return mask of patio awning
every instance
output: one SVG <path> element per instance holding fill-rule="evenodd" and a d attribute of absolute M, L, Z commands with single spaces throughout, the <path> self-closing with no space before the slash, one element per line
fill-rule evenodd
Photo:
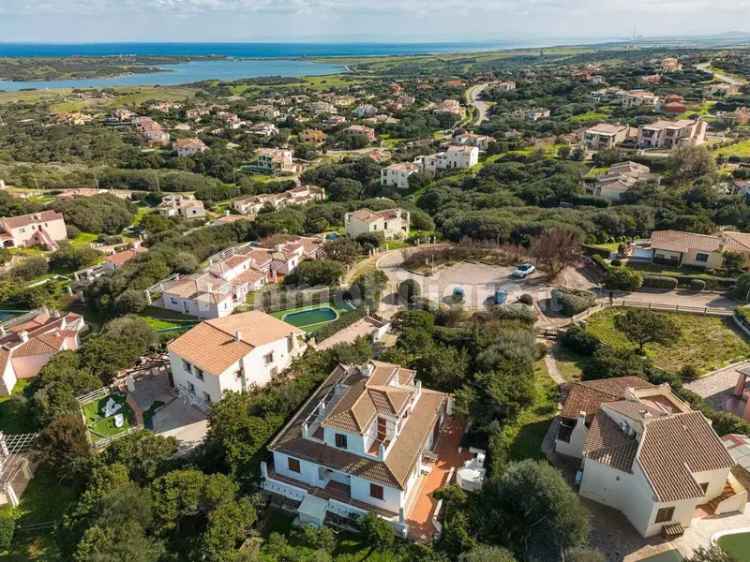
<path fill-rule="evenodd" d="M 297 510 L 301 521 L 305 523 L 314 523 L 320 525 L 322 525 L 325 519 L 328 503 L 327 501 L 312 494 L 307 494 Z"/>

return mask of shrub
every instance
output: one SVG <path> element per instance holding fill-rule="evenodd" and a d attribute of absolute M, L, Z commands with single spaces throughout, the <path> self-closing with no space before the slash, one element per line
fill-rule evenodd
<path fill-rule="evenodd" d="M 605 286 L 607 289 L 614 290 L 631 291 L 639 289 L 643 284 L 643 277 L 639 272 L 633 271 L 623 268 L 619 269 L 610 269 L 605 280 Z"/>
<path fill-rule="evenodd" d="M 672 290 L 676 289 L 678 285 L 678 280 L 676 277 L 652 275 L 644 276 L 643 283 L 644 287 Z"/>
<path fill-rule="evenodd" d="M 519 298 L 519 302 L 524 304 L 528 306 L 533 306 L 534 302 L 533 296 L 529 294 L 522 294 Z"/>
<path fill-rule="evenodd" d="M 705 290 L 706 286 L 706 282 L 704 280 L 700 279 L 692 279 L 690 282 L 689 286 L 691 290 L 698 292 Z"/>
<path fill-rule="evenodd" d="M 605 272 L 609 271 L 610 267 L 605 258 L 598 254 L 594 254 L 591 259 L 594 263 L 601 268 L 601 270 Z"/>
<path fill-rule="evenodd" d="M 622 266 L 622 262 L 620 259 L 616 258 L 611 261 L 611 266 L 615 267 L 619 267 Z"/>
<path fill-rule="evenodd" d="M 407 305 L 411 305 L 412 304 L 421 297 L 421 286 L 413 279 L 407 279 L 400 283 L 398 290 L 398 295 L 401 302 Z"/>
<path fill-rule="evenodd" d="M 571 351 L 586 355 L 592 355 L 598 349 L 601 344 L 600 340 L 595 336 L 586 331 L 582 326 L 574 325 L 561 334 L 560 343 Z"/>
<path fill-rule="evenodd" d="M 583 290 L 573 290 L 561 288 L 559 289 L 553 289 L 551 293 L 552 300 L 555 305 L 560 307 L 562 314 L 569 317 L 580 313 L 586 310 L 595 304 L 595 296 L 592 292 Z"/>
<path fill-rule="evenodd" d="M 45 275 L 49 270 L 49 266 L 47 260 L 42 257 L 30 257 L 13 268 L 10 272 L 11 276 L 25 281 L 29 281 L 39 276 Z"/>
<path fill-rule="evenodd" d="M 493 318 L 500 320 L 518 320 L 526 323 L 533 324 L 536 320 L 536 314 L 534 309 L 524 304 L 518 303 L 511 304 L 492 306 L 490 312 Z"/>
<path fill-rule="evenodd" d="M 609 258 L 611 253 L 608 249 L 592 245 L 584 244 L 582 248 L 583 253 L 592 257 L 593 258 L 597 256 L 604 258 Z"/>
<path fill-rule="evenodd" d="M 684 365 L 680 371 L 679 374 L 682 380 L 689 382 L 694 381 L 698 379 L 700 375 L 698 371 L 694 366 L 690 365 Z"/>
<path fill-rule="evenodd" d="M 16 524 L 15 520 L 7 510 L 0 515 L 0 551 L 5 551 L 11 548 L 15 531 Z"/>

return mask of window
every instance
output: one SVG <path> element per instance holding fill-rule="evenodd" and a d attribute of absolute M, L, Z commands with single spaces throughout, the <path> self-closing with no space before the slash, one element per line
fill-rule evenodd
<path fill-rule="evenodd" d="M 704 496 L 707 492 L 707 491 L 709 484 L 708 482 L 704 483 L 701 483 L 700 486 L 704 494 Z"/>
<path fill-rule="evenodd" d="M 337 434 L 339 433 L 335 434 L 335 441 L 336 447 L 340 448 L 347 449 L 347 436 L 343 434 Z"/>
<path fill-rule="evenodd" d="M 195 375 L 197 379 L 203 381 L 204 379 L 204 373 L 201 369 L 196 367 L 195 371 Z"/>
<path fill-rule="evenodd" d="M 268 353 L 264 358 L 266 366 L 267 365 L 272 363 L 274 359 L 274 355 L 272 351 L 271 353 Z"/>
<path fill-rule="evenodd" d="M 665 508 L 659 509 L 656 516 L 655 523 L 663 523 L 671 521 L 673 518 L 675 507 Z"/>
<path fill-rule="evenodd" d="M 370 496 L 376 499 L 383 500 L 384 496 L 384 490 L 382 486 L 370 483 Z"/>
<path fill-rule="evenodd" d="M 188 388 L 191 395 L 195 395 L 196 394 L 195 390 L 195 386 L 192 383 L 188 382 Z"/>
<path fill-rule="evenodd" d="M 192 365 L 187 361 L 183 360 L 183 366 L 184 370 L 188 372 L 192 372 Z"/>
<path fill-rule="evenodd" d="M 292 458 L 288 458 L 288 469 L 293 472 L 299 473 L 301 472 L 300 461 L 296 459 Z"/>
<path fill-rule="evenodd" d="M 708 261 L 709 255 L 705 253 L 697 253 L 696 256 L 696 261 L 699 262 L 704 262 L 704 263 Z"/>
<path fill-rule="evenodd" d="M 203 392 L 203 395 L 204 401 L 210 404 L 212 402 L 210 394 L 206 392 Z"/>

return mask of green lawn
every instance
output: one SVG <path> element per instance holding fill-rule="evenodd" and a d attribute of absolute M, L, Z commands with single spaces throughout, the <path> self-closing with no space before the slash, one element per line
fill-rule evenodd
<path fill-rule="evenodd" d="M 151 306 L 147 308 L 137 316 L 145 320 L 154 331 L 175 329 L 193 325 L 199 322 L 199 318 Z"/>
<path fill-rule="evenodd" d="M 730 556 L 737 562 L 750 562 L 750 533 L 746 532 L 721 537 L 718 541 L 719 546 Z"/>
<path fill-rule="evenodd" d="M 676 549 L 647 558 L 643 559 L 639 562 L 683 562 L 683 558 Z"/>
<path fill-rule="evenodd" d="M 88 247 L 91 243 L 97 239 L 98 235 L 92 233 L 80 232 L 76 237 L 70 240 L 70 244 L 76 248 L 81 248 Z"/>
<path fill-rule="evenodd" d="M 671 346 L 656 344 L 646 344 L 646 353 L 653 361 L 656 366 L 670 372 L 676 372 L 686 365 L 692 365 L 702 373 L 710 372 L 731 363 L 750 357 L 750 343 L 738 332 L 729 318 L 682 313 L 665 313 L 659 313 L 669 317 L 678 325 L 682 333 L 678 340 Z M 586 329 L 606 343 L 616 348 L 635 349 L 635 345 L 627 340 L 624 335 L 614 327 L 614 318 L 625 311 L 621 308 L 612 308 L 593 314 L 587 321 Z"/>
<path fill-rule="evenodd" d="M 114 393 L 89 403 L 83 406 L 83 410 L 87 426 L 94 436 L 94 440 L 101 438 L 111 437 L 129 430 L 135 423 L 135 416 L 132 410 L 126 402 L 126 397 L 118 393 Z M 114 423 L 115 415 L 105 419 L 102 413 L 105 405 L 110 397 L 123 406 L 119 413 L 125 414 L 125 422 L 122 428 L 117 428 Z"/>
<path fill-rule="evenodd" d="M 550 352 L 554 358 L 561 375 L 569 382 L 577 381 L 581 380 L 584 367 L 590 361 L 590 357 L 573 352 L 558 344 L 553 347 Z"/>
<path fill-rule="evenodd" d="M 24 390 L 30 382 L 30 379 L 19 379 L 14 388 L 11 396 L 0 397 L 0 431 L 11 433 L 27 433 L 35 431 L 34 423 L 25 398 L 23 395 Z"/>
<path fill-rule="evenodd" d="M 750 157 L 750 140 L 746 140 L 738 143 L 720 148 L 715 151 L 716 155 L 719 156 L 729 157 L 731 156 L 746 157 Z"/>
<path fill-rule="evenodd" d="M 553 380 L 549 377 L 543 359 L 535 364 L 535 373 L 537 381 L 537 398 L 535 404 L 520 415 L 516 424 L 515 435 L 510 446 L 510 456 L 512 460 L 535 459 L 540 459 L 544 457 L 541 447 L 543 440 L 549 426 L 557 412 L 557 388 Z"/>
<path fill-rule="evenodd" d="M 11 511 L 16 519 L 18 527 L 11 550 L 0 554 L 0 562 L 9 562 L 48 561 L 59 560 L 59 552 L 54 530 L 50 528 L 34 531 L 25 531 L 21 528 L 25 526 L 47 523 L 56 523 L 60 521 L 64 513 L 73 501 L 77 498 L 78 492 L 68 484 L 61 484 L 54 473 L 46 470 L 39 470 L 34 477 L 21 497 L 21 502 L 18 508 L 12 509 L 7 506 L 3 508 Z"/>

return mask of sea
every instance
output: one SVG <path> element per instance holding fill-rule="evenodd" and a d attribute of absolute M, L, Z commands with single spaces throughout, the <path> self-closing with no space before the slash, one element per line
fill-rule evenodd
<path fill-rule="evenodd" d="M 0 81 L 0 90 L 15 91 L 34 89 L 84 88 L 106 88 L 120 86 L 175 86 L 209 80 L 232 81 L 247 78 L 274 76 L 293 77 L 339 74 L 347 71 L 346 66 L 333 59 L 324 62 L 307 60 L 314 57 L 352 57 L 405 55 L 485 51 L 530 46 L 499 42 L 485 43 L 117 43 L 59 44 L 0 43 L 0 57 L 11 57 L 138 56 L 226 57 L 215 61 L 200 60 L 160 65 L 161 72 L 148 74 L 136 74 L 94 79 L 38 81 Z"/>

